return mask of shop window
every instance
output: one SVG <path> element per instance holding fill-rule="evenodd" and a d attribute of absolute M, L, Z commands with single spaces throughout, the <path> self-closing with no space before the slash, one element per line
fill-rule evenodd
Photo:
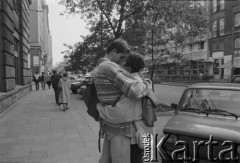
<path fill-rule="evenodd" d="M 240 47 L 240 38 L 236 38 L 235 41 L 235 49 L 239 49 Z"/>
<path fill-rule="evenodd" d="M 224 41 L 221 41 L 219 44 L 219 50 L 223 51 L 224 49 Z"/>
<path fill-rule="evenodd" d="M 213 68 L 213 74 L 218 75 L 219 73 L 219 59 L 215 59 L 214 61 Z"/>
<path fill-rule="evenodd" d="M 234 19 L 234 26 L 236 27 L 240 26 L 240 12 L 239 12 L 235 14 Z"/>
<path fill-rule="evenodd" d="M 212 37 L 216 37 L 217 35 L 217 20 L 214 20 L 212 23 Z"/>
<path fill-rule="evenodd" d="M 220 20 L 219 18 L 219 26 L 220 32 L 220 36 L 224 35 L 225 26 L 224 19 L 225 18 L 221 18 Z"/>

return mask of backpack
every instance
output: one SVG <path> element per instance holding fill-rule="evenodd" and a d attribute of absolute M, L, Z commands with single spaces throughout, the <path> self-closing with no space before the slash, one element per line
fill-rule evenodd
<path fill-rule="evenodd" d="M 97 96 L 97 93 L 94 82 L 92 80 L 92 82 L 86 85 L 86 89 L 84 94 L 83 95 L 83 99 L 87 107 L 87 113 L 93 118 L 94 118 L 95 121 L 99 121 L 99 113 L 97 109 L 97 103 L 100 102 Z"/>
<path fill-rule="evenodd" d="M 155 112 L 156 104 L 150 97 L 146 96 L 142 98 L 142 107 L 143 111 L 142 115 L 142 119 L 145 124 L 146 125 L 150 127 L 153 127 L 154 126 L 154 122 L 158 121 L 157 120 L 156 114 Z"/>

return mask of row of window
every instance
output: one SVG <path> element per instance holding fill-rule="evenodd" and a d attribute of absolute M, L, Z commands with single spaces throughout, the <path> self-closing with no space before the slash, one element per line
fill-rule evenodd
<path fill-rule="evenodd" d="M 225 47 L 224 41 L 220 41 L 220 42 L 213 43 L 212 46 L 212 52 L 220 51 L 224 51 L 224 45 Z M 240 49 L 240 38 L 236 38 L 234 42 L 234 49 Z"/>
<path fill-rule="evenodd" d="M 212 21 L 212 37 L 217 37 L 218 33 L 219 30 L 219 36 L 220 36 L 224 35 L 225 27 L 225 20 L 223 16 L 222 18 L 218 19 Z M 234 27 L 239 27 L 240 25 L 240 12 L 239 12 L 235 14 L 234 17 Z"/>
<path fill-rule="evenodd" d="M 217 34 L 219 28 L 219 36 L 220 34 L 220 36 L 224 35 L 225 25 L 224 18 L 219 18 L 221 19 L 213 20 L 212 25 L 212 37 L 217 37 Z M 217 27 L 219 26 L 219 27 L 218 29 Z"/>
<path fill-rule="evenodd" d="M 215 12 L 220 11 L 225 9 L 225 0 L 213 0 L 213 12 Z"/>

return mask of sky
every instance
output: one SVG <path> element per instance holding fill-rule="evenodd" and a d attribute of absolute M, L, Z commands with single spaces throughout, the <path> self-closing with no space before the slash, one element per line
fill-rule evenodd
<path fill-rule="evenodd" d="M 63 56 L 65 55 L 61 54 L 61 52 L 66 50 L 67 48 L 62 45 L 65 43 L 70 45 L 74 45 L 77 42 L 82 41 L 81 37 L 79 36 L 84 35 L 85 35 L 89 33 L 88 29 L 86 29 L 86 23 L 82 20 L 81 19 L 79 15 L 71 16 L 61 16 L 60 13 L 64 11 L 65 7 L 61 5 L 58 4 L 56 0 L 47 0 L 47 3 L 49 7 L 49 26 L 52 37 L 52 46 L 53 62 L 53 66 L 62 61 L 63 61 Z"/>

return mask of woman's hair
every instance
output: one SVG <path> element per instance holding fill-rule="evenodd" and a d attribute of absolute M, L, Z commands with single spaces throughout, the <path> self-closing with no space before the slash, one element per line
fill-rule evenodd
<path fill-rule="evenodd" d="M 68 73 L 63 73 L 63 77 L 68 77 Z"/>
<path fill-rule="evenodd" d="M 125 68 L 126 67 L 130 67 L 131 69 L 131 73 L 139 72 L 139 71 L 145 67 L 145 64 L 144 59 L 142 55 L 136 52 L 131 52 L 126 58 Z"/>

